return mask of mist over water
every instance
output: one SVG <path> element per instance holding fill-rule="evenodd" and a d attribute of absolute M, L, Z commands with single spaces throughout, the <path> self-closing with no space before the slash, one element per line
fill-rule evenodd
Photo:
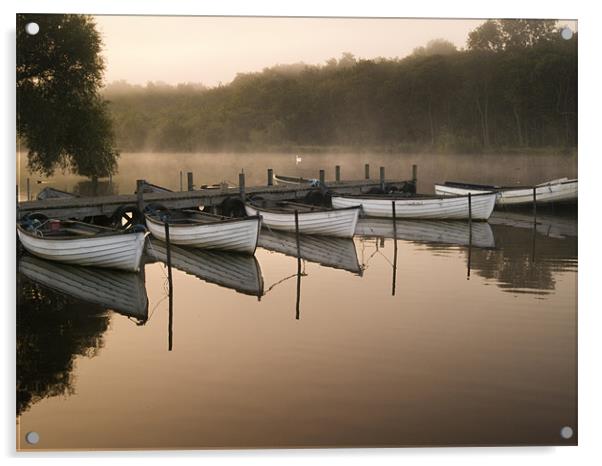
<path fill-rule="evenodd" d="M 176 190 L 180 190 L 180 170 L 183 175 L 183 188 L 186 189 L 186 172 L 193 171 L 195 187 L 229 180 L 235 186 L 238 182 L 238 174 L 244 170 L 247 186 L 267 184 L 267 169 L 272 168 L 276 174 L 318 179 L 320 168 L 325 170 L 326 180 L 335 180 L 335 165 L 341 165 L 341 176 L 343 180 L 364 179 L 364 164 L 370 164 L 370 177 L 378 181 L 380 165 L 385 167 L 386 179 L 411 179 L 413 163 L 418 165 L 418 192 L 434 193 L 433 183 L 445 181 L 463 181 L 488 184 L 536 184 L 553 178 L 577 176 L 577 157 L 561 154 L 462 155 L 442 154 L 322 153 L 199 153 L 122 153 L 119 162 L 119 172 L 112 178 L 116 193 L 127 194 L 135 192 L 136 179 L 145 179 L 150 182 Z M 30 178 L 33 198 L 45 185 L 72 192 L 79 182 L 86 182 L 85 178 L 57 172 L 52 178 L 46 179 L 27 172 L 27 154 L 20 153 L 21 170 L 18 174 L 19 190 L 22 199 L 26 194 L 26 178 Z M 297 163 L 297 155 L 302 160 Z"/>

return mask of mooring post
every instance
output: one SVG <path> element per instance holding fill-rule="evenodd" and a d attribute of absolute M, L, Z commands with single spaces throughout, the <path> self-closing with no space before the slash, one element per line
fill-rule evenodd
<path fill-rule="evenodd" d="M 170 233 L 168 219 L 164 223 L 165 232 L 166 252 L 166 259 L 168 271 L 168 286 L 169 312 L 168 335 L 168 350 L 171 351 L 172 349 L 173 337 L 173 287 L 172 275 L 171 258 L 170 237 Z"/>
<path fill-rule="evenodd" d="M 335 167 L 335 179 L 338 184 L 341 180 L 341 172 L 340 167 L 341 166 L 337 165 Z"/>
<path fill-rule="evenodd" d="M 141 214 L 144 212 L 144 190 L 145 180 L 140 180 L 140 179 L 136 181 L 137 206 L 138 209 Z"/>
<path fill-rule="evenodd" d="M 300 241 L 299 224 L 298 211 L 296 208 L 294 212 L 295 228 L 296 241 L 297 251 L 297 257 L 300 258 Z"/>
<path fill-rule="evenodd" d="M 471 194 L 469 191 L 468 196 L 468 214 L 469 226 L 471 226 L 472 222 L 472 203 Z"/>
<path fill-rule="evenodd" d="M 385 192 L 385 167 L 382 167 L 381 165 L 380 170 L 379 176 L 380 178 L 380 187 L 381 191 Z"/>
<path fill-rule="evenodd" d="M 298 215 L 298 211 L 296 208 L 294 212 L 295 225 L 295 229 L 297 252 L 297 276 L 296 313 L 296 320 L 299 320 L 300 316 L 300 297 L 301 275 L 301 263 L 300 244 L 299 221 Z"/>
<path fill-rule="evenodd" d="M 469 191 L 468 196 L 468 206 L 469 214 L 468 218 L 469 234 L 469 244 L 467 266 L 467 279 L 471 278 L 470 277 L 471 265 L 472 239 L 472 201 L 471 194 Z"/>
<path fill-rule="evenodd" d="M 187 189 L 188 191 L 192 191 L 194 190 L 193 177 L 193 173 L 191 172 L 187 172 Z"/>
<path fill-rule="evenodd" d="M 245 176 L 244 171 L 239 174 L 239 192 L 240 196 L 244 203 L 245 197 Z"/>
<path fill-rule="evenodd" d="M 417 166 L 418 165 L 414 164 L 412 166 L 412 182 L 415 184 L 417 181 Z"/>
<path fill-rule="evenodd" d="M 267 170 L 267 185 L 269 186 L 273 186 L 273 170 L 274 169 L 270 168 L 268 169 Z"/>
<path fill-rule="evenodd" d="M 392 290 L 392 296 L 395 296 L 396 282 L 397 255 L 397 237 L 396 214 L 396 208 L 395 201 L 392 201 L 392 209 L 393 229 L 394 251 L 393 269 Z"/>
<path fill-rule="evenodd" d="M 179 179 L 180 185 L 179 183 L 180 188 L 180 192 L 184 191 L 183 190 L 183 173 L 180 169 L 179 175 Z"/>
<path fill-rule="evenodd" d="M 534 223 L 536 222 L 537 208 L 537 202 L 536 191 L 536 187 L 533 187 L 533 211 Z"/>
<path fill-rule="evenodd" d="M 325 182 L 325 171 L 322 169 L 320 169 L 319 172 L 319 178 L 320 186 L 324 186 Z"/>
<path fill-rule="evenodd" d="M 369 164 L 365 164 L 365 178 L 366 180 L 370 179 L 370 168 Z"/>
<path fill-rule="evenodd" d="M 26 181 L 27 191 L 27 201 L 30 201 L 31 199 L 30 183 L 30 179 L 28 177 Z"/>

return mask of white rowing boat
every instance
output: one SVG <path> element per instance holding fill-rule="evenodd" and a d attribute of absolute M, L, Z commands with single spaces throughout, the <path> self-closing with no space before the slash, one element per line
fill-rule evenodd
<path fill-rule="evenodd" d="M 18 259 L 18 268 L 20 273 L 30 279 L 48 288 L 90 303 L 96 304 L 129 317 L 133 317 L 143 322 L 148 319 L 148 300 L 142 275 L 128 272 L 109 270 L 91 267 L 82 267 L 43 260 L 30 255 L 24 255 Z"/>
<path fill-rule="evenodd" d="M 100 226 L 74 221 L 24 219 L 17 227 L 18 236 L 21 243 L 26 250 L 34 255 L 46 259 L 76 265 L 112 268 L 137 272 L 140 268 L 140 262 L 146 238 L 148 232 L 135 229 L 126 231 L 120 231 Z"/>
<path fill-rule="evenodd" d="M 495 186 L 453 182 L 446 182 L 442 184 L 435 184 L 435 192 L 439 195 L 462 195 L 484 193 L 488 192 L 497 194 L 496 204 L 500 205 L 519 205 L 532 203 L 534 199 L 534 188 L 536 203 L 549 203 L 572 202 L 577 200 L 578 196 L 578 179 L 561 178 L 549 181 L 533 186 Z"/>
<path fill-rule="evenodd" d="M 173 267 L 207 282 L 215 284 L 225 288 L 232 289 L 240 293 L 261 297 L 264 292 L 264 283 L 259 263 L 255 257 L 226 251 L 194 249 L 180 247 L 171 245 L 170 249 L 171 261 Z M 167 261 L 166 243 L 154 239 L 150 239 L 145 254 L 152 259 L 163 262 Z"/>
<path fill-rule="evenodd" d="M 258 215 L 242 218 L 235 218 L 216 215 L 195 210 L 170 211 L 159 209 L 145 214 L 147 225 L 152 235 L 158 239 L 165 241 L 165 221 L 169 223 L 170 242 L 176 245 L 208 249 L 218 249 L 254 255 L 258 239 L 262 219 Z"/>
<path fill-rule="evenodd" d="M 441 196 L 415 195 L 403 196 L 382 194 L 384 195 L 332 195 L 332 205 L 336 208 L 348 208 L 354 206 L 361 206 L 363 214 L 370 217 L 393 217 L 393 202 L 395 206 L 395 216 L 399 219 L 469 219 L 469 209 L 473 220 L 487 220 L 493 211 L 496 197 L 496 193 L 482 193 L 471 196 L 470 209 L 468 196 Z"/>
<path fill-rule="evenodd" d="M 308 179 L 300 177 L 296 177 L 281 175 L 276 175 L 276 173 L 273 177 L 274 182 L 278 185 L 293 186 L 303 185 L 315 187 L 319 187 L 320 183 L 318 179 Z"/>
<path fill-rule="evenodd" d="M 484 248 L 495 248 L 494 236 L 490 225 L 486 222 L 475 222 L 471 225 L 464 221 L 426 220 L 397 220 L 394 227 L 392 220 L 376 218 L 360 218 L 356 228 L 356 236 L 362 237 L 395 238 L 407 241 L 466 246 L 470 244 L 475 247 Z"/>
<path fill-rule="evenodd" d="M 300 235 L 299 247 L 300 257 L 305 260 L 327 267 L 345 270 L 354 274 L 362 276 L 362 269 L 358 260 L 355 244 L 352 239 L 313 235 Z M 260 235 L 258 247 L 283 254 L 297 258 L 297 243 L 295 234 L 281 231 L 263 229 Z"/>
<path fill-rule="evenodd" d="M 252 216 L 261 215 L 263 224 L 270 229 L 294 232 L 296 231 L 295 220 L 295 211 L 297 211 L 299 232 L 303 234 L 309 234 L 349 238 L 353 237 L 359 214 L 359 206 L 353 206 L 337 209 L 333 209 L 291 202 L 278 202 L 269 207 L 253 203 L 245 203 L 246 214 Z"/>

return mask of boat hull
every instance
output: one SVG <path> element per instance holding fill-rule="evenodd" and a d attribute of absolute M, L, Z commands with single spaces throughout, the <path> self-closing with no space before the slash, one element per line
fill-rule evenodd
<path fill-rule="evenodd" d="M 140 232 L 69 239 L 56 239 L 33 236 L 18 227 L 18 234 L 20 242 L 27 251 L 36 256 L 45 259 L 75 265 L 111 268 L 136 272 L 140 270 L 140 263 L 146 237 L 149 233 Z"/>
<path fill-rule="evenodd" d="M 170 243 L 177 245 L 196 248 L 232 251 L 253 255 L 256 248 L 261 224 L 261 218 L 254 218 L 231 219 L 221 222 L 201 224 L 169 224 Z M 166 240 L 164 223 L 158 221 L 146 215 L 148 229 L 154 237 L 162 241 Z"/>
<path fill-rule="evenodd" d="M 364 215 L 371 217 L 393 217 L 392 203 L 394 202 L 396 218 L 401 219 L 469 219 L 469 205 L 468 196 L 431 198 L 419 198 L 395 199 L 332 196 L 332 207 L 341 208 L 361 205 Z M 471 203 L 471 214 L 473 220 L 487 220 L 490 216 L 495 205 L 496 193 L 486 193 L 472 196 Z"/>
<path fill-rule="evenodd" d="M 537 203 L 558 203 L 573 202 L 578 199 L 578 180 L 565 180 L 567 181 L 545 183 L 535 186 L 536 196 Z M 533 203 L 533 187 L 522 187 L 520 188 L 501 188 L 497 193 L 496 205 L 523 205 Z M 494 192 L 473 188 L 465 188 L 435 184 L 435 192 L 439 195 L 466 195 L 470 192 L 472 194 L 479 194 L 485 192 Z"/>
<path fill-rule="evenodd" d="M 359 214 L 359 209 L 355 208 L 340 209 L 310 212 L 299 212 L 298 216 L 299 232 L 303 234 L 331 236 L 345 238 L 349 238 L 353 237 Z M 247 215 L 261 215 L 263 224 L 267 227 L 276 230 L 292 232 L 296 232 L 295 221 L 295 217 L 293 213 L 280 213 L 272 212 L 261 209 L 256 209 L 253 205 L 246 204 L 245 207 Z"/>

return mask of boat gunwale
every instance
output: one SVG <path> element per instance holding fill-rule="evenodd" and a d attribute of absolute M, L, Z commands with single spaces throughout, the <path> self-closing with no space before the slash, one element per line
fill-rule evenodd
<path fill-rule="evenodd" d="M 167 222 L 171 228 L 181 228 L 185 227 L 188 228 L 198 226 L 198 227 L 219 225 L 225 223 L 230 223 L 254 220 L 258 220 L 261 221 L 261 215 L 252 215 L 254 216 L 236 217 L 231 217 L 215 218 L 215 221 L 211 221 L 203 223 L 201 222 L 195 222 L 191 219 L 183 219 L 184 222 L 191 222 L 189 223 L 172 223 L 168 220 Z M 155 224 L 160 225 L 164 225 L 165 221 L 158 220 L 155 214 L 151 214 L 145 213 L 145 218 Z M 207 216 L 215 217 L 219 217 L 219 216 L 198 211 L 193 213 L 203 214 L 207 214 Z"/>
<path fill-rule="evenodd" d="M 80 224 L 88 226 L 98 227 L 100 229 L 105 230 L 89 236 L 82 235 L 70 236 L 39 236 L 31 231 L 26 229 L 19 223 L 17 225 L 17 229 L 24 234 L 30 237 L 37 239 L 50 241 L 57 240 L 66 241 L 83 240 L 88 239 L 107 238 L 113 236 L 118 236 L 139 233 L 143 233 L 148 234 L 148 232 L 136 232 L 132 230 L 116 230 L 98 225 L 94 225 L 83 222 L 69 221 L 61 221 L 62 223 L 66 222 Z"/>
<path fill-rule="evenodd" d="M 415 194 L 404 196 L 394 193 L 389 194 L 333 194 L 332 197 L 354 199 L 364 199 L 372 201 L 409 201 L 432 200 L 453 200 L 457 199 L 468 198 L 468 194 L 457 195 Z M 497 193 L 490 191 L 475 194 L 471 194 L 471 198 L 482 196 L 487 196 L 494 195 Z"/>
<path fill-rule="evenodd" d="M 531 189 L 536 188 L 542 188 L 559 185 L 578 183 L 578 179 L 577 178 L 555 183 L 549 182 L 545 182 L 540 184 L 534 185 L 499 186 L 491 185 L 482 185 L 478 184 L 448 181 L 441 183 L 435 183 L 436 186 L 465 189 L 471 189 L 494 192 Z M 485 193 L 479 193 L 480 195 Z"/>
<path fill-rule="evenodd" d="M 255 204 L 250 202 L 244 203 L 251 208 L 259 212 L 265 212 L 278 215 L 294 215 L 294 211 L 282 211 L 276 208 L 268 208 L 256 206 Z M 340 208 L 323 208 L 323 210 L 309 211 L 298 211 L 298 215 L 311 214 L 321 214 L 340 211 L 356 209 L 360 209 L 362 207 L 359 205 L 355 206 L 352 206 Z"/>

